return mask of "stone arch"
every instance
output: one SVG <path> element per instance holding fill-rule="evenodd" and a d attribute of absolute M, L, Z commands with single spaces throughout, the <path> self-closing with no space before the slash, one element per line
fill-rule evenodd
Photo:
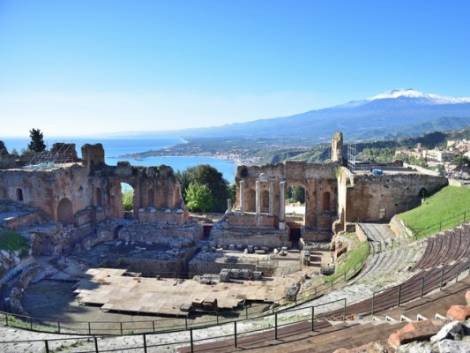
<path fill-rule="evenodd" d="M 17 201 L 21 202 L 25 201 L 24 200 L 23 190 L 21 188 L 17 188 L 16 191 L 16 197 Z"/>
<path fill-rule="evenodd" d="M 322 194 L 322 207 L 323 211 L 331 211 L 331 195 L 329 191 L 327 191 Z"/>
<path fill-rule="evenodd" d="M 247 191 L 246 196 L 246 211 L 249 212 L 255 212 L 256 210 L 256 193 L 254 189 L 251 189 Z"/>
<path fill-rule="evenodd" d="M 102 207 L 103 203 L 102 196 L 102 192 L 101 188 L 97 187 L 95 191 L 96 205 L 96 206 L 101 207 Z"/>
<path fill-rule="evenodd" d="M 267 190 L 263 190 L 261 194 L 261 212 L 264 213 L 268 213 L 269 211 L 269 191 Z"/>
<path fill-rule="evenodd" d="M 57 217 L 58 221 L 64 224 L 74 224 L 73 206 L 71 201 L 67 198 L 63 198 L 59 203 L 57 207 Z"/>

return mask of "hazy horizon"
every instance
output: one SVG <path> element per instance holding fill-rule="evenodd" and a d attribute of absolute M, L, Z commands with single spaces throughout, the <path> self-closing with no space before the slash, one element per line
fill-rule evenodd
<path fill-rule="evenodd" d="M 286 1 L 138 1 L 93 1 L 67 2 L 50 0 L 38 1 L 0 0 L 0 117 L 5 123 L 1 130 L 2 137 L 26 136 L 31 127 L 41 128 L 47 136 L 106 137 L 113 134 L 128 135 L 137 132 L 165 132 L 191 128 L 209 127 L 291 115 L 361 99 L 394 89 L 411 87 L 421 91 L 451 96 L 468 96 L 470 48 L 466 45 L 470 32 L 467 22 L 470 14 L 470 4 L 465 1 L 440 2 L 435 0 L 422 3 L 401 0 L 390 3 L 367 1 L 356 3 L 341 1 L 299 1 L 294 4 Z"/>

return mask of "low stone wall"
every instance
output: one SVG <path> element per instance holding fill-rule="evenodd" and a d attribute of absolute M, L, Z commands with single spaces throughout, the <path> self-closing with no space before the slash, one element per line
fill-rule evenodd
<path fill-rule="evenodd" d="M 157 209 L 153 207 L 149 207 L 144 209 L 142 208 L 138 210 L 138 218 L 140 222 L 145 223 L 152 223 L 157 222 L 162 224 L 177 225 L 183 225 L 187 221 L 188 217 L 188 213 L 182 209 Z"/>
<path fill-rule="evenodd" d="M 358 222 L 355 227 L 355 232 L 358 238 L 361 242 L 365 242 L 368 241 L 368 238 L 366 234 L 360 224 Z"/>
<path fill-rule="evenodd" d="M 190 277 L 197 275 L 208 274 L 219 274 L 221 270 L 225 268 L 244 269 L 249 269 L 254 271 L 258 268 L 255 264 L 241 263 L 226 263 L 211 261 L 201 261 L 196 259 L 189 262 L 188 269 L 188 273 Z"/>
<path fill-rule="evenodd" d="M 176 225 L 156 223 L 132 223 L 121 228 L 118 233 L 118 238 L 125 241 L 129 241 L 159 244 L 174 246 L 178 246 L 178 243 L 192 245 L 194 241 L 201 239 L 203 235 L 203 226 L 197 223 L 189 223 L 182 225 Z"/>
<path fill-rule="evenodd" d="M 216 243 L 217 247 L 226 247 L 232 244 L 240 245 L 246 247 L 250 245 L 259 247 L 278 248 L 285 246 L 291 246 L 291 243 L 288 238 L 288 231 L 282 231 L 275 229 L 266 228 L 264 229 L 260 227 L 253 228 L 249 227 L 245 228 L 224 228 L 214 227 L 211 233 L 211 239 Z"/>
<path fill-rule="evenodd" d="M 42 221 L 42 217 L 37 213 L 33 212 L 35 213 L 32 213 L 21 215 L 14 217 L 5 218 L 3 226 L 10 229 L 15 230 L 26 226 L 30 226 L 30 225 L 39 223 Z"/>
<path fill-rule="evenodd" d="M 313 230 L 308 229 L 304 229 L 302 233 L 302 237 L 304 241 L 311 242 L 321 242 L 325 241 L 326 242 L 331 241 L 332 237 L 332 236 L 331 232 L 321 232 Z"/>
<path fill-rule="evenodd" d="M 173 259 L 164 259 L 164 260 L 148 258 L 122 257 L 118 258 L 114 261 L 110 262 L 107 266 L 112 267 L 124 268 L 132 272 L 142 273 L 143 276 L 148 277 L 156 276 L 171 277 L 186 276 L 189 261 L 196 251 L 195 247 L 191 249 L 186 249 L 183 255 Z"/>
<path fill-rule="evenodd" d="M 258 215 L 252 212 L 229 212 L 225 217 L 226 221 L 233 226 L 259 226 L 272 227 L 276 227 L 277 223 L 277 217 L 263 213 Z"/>
<path fill-rule="evenodd" d="M 414 237 L 412 230 L 411 230 L 400 220 L 398 216 L 395 215 L 391 220 L 389 224 L 390 228 L 394 234 L 395 234 L 399 237 L 406 238 L 410 238 Z"/>
<path fill-rule="evenodd" d="M 36 265 L 32 265 L 23 269 L 22 271 L 16 279 L 13 285 L 8 298 L 9 298 L 8 305 L 11 312 L 24 315 L 27 314 L 23 307 L 21 302 L 23 294 L 25 290 L 29 285 L 33 278 L 37 273 L 40 267 Z"/>

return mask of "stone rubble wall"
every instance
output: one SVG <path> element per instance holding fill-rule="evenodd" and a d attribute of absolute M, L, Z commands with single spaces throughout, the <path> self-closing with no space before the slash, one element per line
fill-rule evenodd
<path fill-rule="evenodd" d="M 171 247 L 183 247 L 192 246 L 194 242 L 202 238 L 203 234 L 203 229 L 202 225 L 195 223 L 187 223 L 183 225 L 152 223 L 132 223 L 123 227 L 119 230 L 118 239 L 126 241 L 167 245 Z"/>

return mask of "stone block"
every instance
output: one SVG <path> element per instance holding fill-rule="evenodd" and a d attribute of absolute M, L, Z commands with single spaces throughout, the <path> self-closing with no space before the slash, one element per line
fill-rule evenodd
<path fill-rule="evenodd" d="M 462 305 L 452 305 L 447 312 L 447 317 L 452 320 L 463 321 L 464 321 L 468 318 L 470 318 L 470 306 Z"/>
<path fill-rule="evenodd" d="M 426 320 L 424 321 L 415 321 L 408 324 L 399 330 L 393 333 L 389 337 L 388 342 L 392 347 L 397 348 L 402 345 L 408 343 L 416 341 L 422 341 L 427 340 L 431 337 L 438 333 L 444 323 L 436 320 Z"/>

